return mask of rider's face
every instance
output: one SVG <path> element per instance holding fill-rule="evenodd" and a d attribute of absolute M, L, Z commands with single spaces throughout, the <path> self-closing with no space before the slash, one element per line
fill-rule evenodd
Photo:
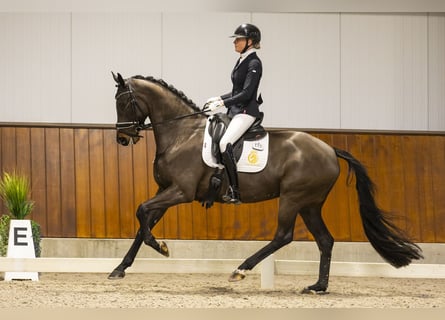
<path fill-rule="evenodd" d="M 233 42 L 235 47 L 235 51 L 239 53 L 241 53 L 244 49 L 245 48 L 247 39 L 245 38 L 235 38 Z"/>

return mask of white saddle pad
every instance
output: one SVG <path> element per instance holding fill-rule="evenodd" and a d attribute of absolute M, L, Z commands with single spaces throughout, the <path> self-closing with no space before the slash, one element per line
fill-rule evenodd
<path fill-rule="evenodd" d="M 244 141 L 242 154 L 237 164 L 237 168 L 238 172 L 254 173 L 263 170 L 267 164 L 269 147 L 269 135 L 267 132 L 266 136 L 258 140 L 252 141 Z M 204 136 L 202 155 L 203 160 L 209 167 L 216 168 L 225 168 L 222 164 L 217 163 L 217 162 L 211 151 L 211 147 L 212 139 L 208 132 L 209 121 L 207 121 Z"/>

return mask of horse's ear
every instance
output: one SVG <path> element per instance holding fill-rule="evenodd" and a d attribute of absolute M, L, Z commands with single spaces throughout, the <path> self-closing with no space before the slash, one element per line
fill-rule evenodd
<path fill-rule="evenodd" d="M 117 76 L 116 76 L 113 71 L 112 73 L 113 77 L 116 83 L 120 86 L 125 86 L 125 82 L 123 78 L 120 73 L 117 73 Z"/>

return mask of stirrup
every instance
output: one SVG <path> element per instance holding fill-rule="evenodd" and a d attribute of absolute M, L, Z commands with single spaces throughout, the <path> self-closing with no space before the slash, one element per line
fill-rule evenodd
<path fill-rule="evenodd" d="M 230 186 L 226 194 L 222 196 L 222 198 L 225 203 L 234 204 L 241 204 L 240 195 L 238 191 L 236 191 Z"/>

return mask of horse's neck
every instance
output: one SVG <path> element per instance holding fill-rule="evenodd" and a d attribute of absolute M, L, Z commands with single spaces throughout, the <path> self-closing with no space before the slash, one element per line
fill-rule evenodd
<path fill-rule="evenodd" d="M 193 111 L 185 102 L 178 98 L 175 94 L 159 84 L 148 81 L 143 81 L 138 83 L 141 87 L 138 89 L 140 90 L 145 102 L 149 118 L 152 123 L 164 123 L 184 115 L 193 113 Z"/>
<path fill-rule="evenodd" d="M 186 143 L 189 138 L 204 130 L 205 124 L 205 118 L 195 116 L 182 118 L 183 116 L 195 113 L 193 109 L 167 89 L 152 83 L 147 83 L 146 94 L 144 98 L 148 109 L 148 114 L 150 121 L 153 125 L 153 129 L 156 143 L 157 152 L 161 153 L 170 148 Z"/>
<path fill-rule="evenodd" d="M 169 125 L 164 126 L 162 125 L 154 126 L 153 130 L 156 147 L 156 153 L 158 156 L 171 154 L 173 152 L 179 152 L 185 148 L 189 148 L 194 143 L 202 144 L 205 125 L 205 120 L 191 119 L 186 120 L 180 120 L 173 122 Z"/>

